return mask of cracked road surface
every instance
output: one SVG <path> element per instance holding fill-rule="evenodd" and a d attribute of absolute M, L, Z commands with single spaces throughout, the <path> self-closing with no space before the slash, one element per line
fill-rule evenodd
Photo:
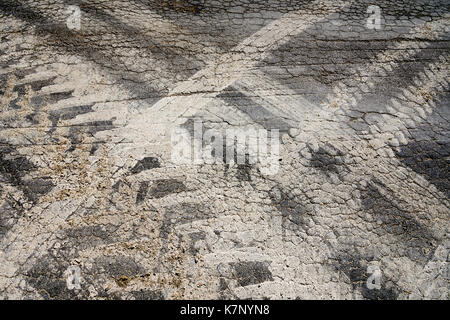
<path fill-rule="evenodd" d="M 376 0 L 380 13 L 380 28 L 368 28 L 369 8 L 375 1 L 172 0 L 1 0 L 0 13 L 0 298 L 10 299 L 448 299 L 449 267 L 449 217 L 450 97 L 449 92 L 450 6 L 448 0 Z M 200 120 L 204 130 L 250 129 L 279 130 L 278 172 L 272 176 L 263 174 L 259 163 L 178 164 L 172 155 L 172 129 L 181 127 L 191 133 Z M 67 270 L 76 266 L 80 272 L 80 289 L 69 287 Z M 380 270 L 379 287 L 367 286 L 374 266 Z M 72 6 L 79 8 L 80 28 L 70 26 Z"/>

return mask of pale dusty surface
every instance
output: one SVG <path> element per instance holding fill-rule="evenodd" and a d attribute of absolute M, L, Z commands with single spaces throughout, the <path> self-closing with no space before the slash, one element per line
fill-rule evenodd
<path fill-rule="evenodd" d="M 369 30 L 366 26 L 370 1 L 232 1 L 115 0 L 111 1 L 1 0 L 0 7 L 0 297 L 4 299 L 338 299 L 448 299 L 450 110 L 449 105 L 449 2 L 445 0 L 415 1 L 375 1 L 382 9 L 382 30 Z M 177 165 L 171 161 L 170 131 L 179 124 L 191 131 L 194 119 L 202 119 L 205 129 L 250 128 L 280 130 L 281 141 L 278 174 L 263 176 L 258 165 Z M 67 289 L 65 272 L 71 264 L 81 267 L 81 291 Z M 81 31 L 67 29 L 67 6 L 76 4 L 81 7 Z M 368 265 L 377 265 L 382 272 L 381 289 L 367 289 Z"/>

